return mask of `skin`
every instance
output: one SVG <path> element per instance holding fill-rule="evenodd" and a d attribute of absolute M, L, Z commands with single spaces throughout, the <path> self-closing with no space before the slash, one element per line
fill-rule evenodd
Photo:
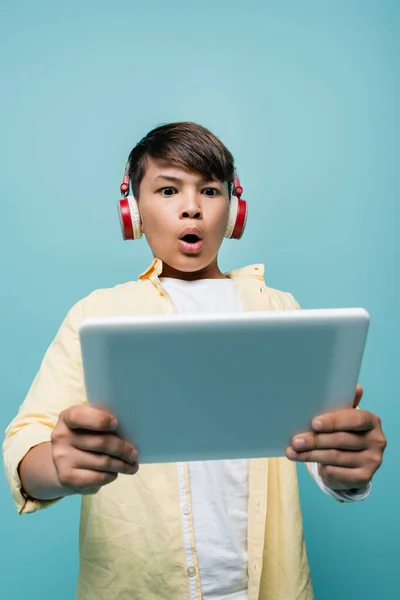
<path fill-rule="evenodd" d="M 363 394 L 363 388 L 358 384 L 355 396 L 353 409 L 342 410 L 316 417 L 312 421 L 310 431 L 295 436 L 292 440 L 291 446 L 287 448 L 286 455 L 288 459 L 297 462 L 318 462 L 318 470 L 325 485 L 334 490 L 355 490 L 363 488 L 368 484 L 382 463 L 383 454 L 387 444 L 379 417 L 367 411 L 359 410 L 354 410 L 358 405 Z"/>
<path fill-rule="evenodd" d="M 163 276 L 189 280 L 224 277 L 218 266 L 218 253 L 223 240 L 229 214 L 229 194 L 227 182 L 204 181 L 201 175 L 185 171 L 162 160 L 149 159 L 144 177 L 141 183 L 138 203 L 142 220 L 142 228 L 154 255 L 163 261 Z M 30 450 L 21 462 L 19 470 L 24 490 L 31 498 L 50 499 L 75 494 L 94 494 L 103 486 L 115 480 L 119 474 L 135 474 L 138 470 L 138 454 L 135 448 L 116 434 L 117 422 L 114 416 L 98 407 L 74 406 L 61 413 L 51 437 L 51 442 L 42 444 Z M 350 409 L 323 415 L 313 420 L 310 430 L 293 438 L 291 446 L 286 451 L 287 458 L 293 461 L 318 463 L 322 480 L 333 489 L 359 489 L 369 482 L 380 465 L 386 444 L 379 418 L 366 411 Z M 185 252 L 179 239 L 185 227 L 197 227 L 204 242 L 201 251 L 196 254 Z M 361 400 L 362 390 L 359 385 L 356 392 L 355 405 Z"/>
<path fill-rule="evenodd" d="M 139 205 L 142 221 L 142 229 L 154 255 L 161 259 L 164 265 L 162 275 L 186 280 L 224 277 L 218 266 L 218 253 L 223 240 L 228 220 L 229 206 L 229 194 L 227 182 L 203 180 L 202 176 L 184 171 L 162 160 L 148 159 L 146 172 L 141 184 Z M 205 244 L 200 254 L 191 254 L 183 252 L 179 245 L 179 235 L 185 227 L 199 227 Z"/>

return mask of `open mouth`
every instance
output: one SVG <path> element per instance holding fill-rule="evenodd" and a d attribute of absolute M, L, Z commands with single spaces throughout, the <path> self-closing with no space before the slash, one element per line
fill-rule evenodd
<path fill-rule="evenodd" d="M 179 244 L 182 251 L 187 254 L 195 254 L 200 253 L 203 247 L 203 241 L 197 234 L 193 233 L 189 233 L 182 236 L 179 240 Z"/>
<path fill-rule="evenodd" d="M 181 240 L 189 244 L 194 244 L 202 240 L 196 235 L 194 234 L 187 234 L 181 238 Z"/>

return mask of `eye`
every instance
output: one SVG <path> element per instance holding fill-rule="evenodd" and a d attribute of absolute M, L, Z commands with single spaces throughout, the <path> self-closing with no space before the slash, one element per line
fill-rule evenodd
<path fill-rule="evenodd" d="M 173 195 L 176 190 L 175 188 L 171 187 L 164 187 L 159 190 L 159 193 L 161 193 L 161 195 L 169 197 Z"/>
<path fill-rule="evenodd" d="M 201 190 L 204 192 L 202 193 L 207 192 L 205 195 L 209 197 L 213 197 L 221 193 L 220 192 L 217 188 L 208 187 Z"/>

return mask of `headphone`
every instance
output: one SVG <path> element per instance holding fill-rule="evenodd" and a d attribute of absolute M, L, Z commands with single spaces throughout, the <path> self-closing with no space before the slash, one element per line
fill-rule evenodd
<path fill-rule="evenodd" d="M 123 197 L 117 203 L 123 239 L 126 240 L 136 240 L 142 238 L 141 222 L 141 218 L 138 204 L 133 195 L 129 195 L 130 183 L 128 164 L 124 172 L 123 180 L 120 186 L 120 190 Z M 228 222 L 225 234 L 225 237 L 229 239 L 240 239 L 244 232 L 246 226 L 248 210 L 247 202 L 241 198 L 243 191 L 236 168 L 235 168 L 233 184 L 234 190 L 230 202 Z"/>

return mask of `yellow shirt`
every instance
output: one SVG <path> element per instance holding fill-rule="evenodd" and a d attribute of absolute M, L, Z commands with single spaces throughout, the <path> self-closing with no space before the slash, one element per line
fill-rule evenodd
<path fill-rule="evenodd" d="M 182 499 L 185 495 L 185 508 L 191 504 L 187 464 L 180 464 L 185 488 L 180 489 L 177 464 L 142 465 L 135 476 L 119 475 L 116 481 L 102 488 L 96 495 L 82 496 L 80 534 L 80 567 L 77 592 L 77 600 L 121 600 L 125 599 L 162 600 L 196 600 L 202 598 L 191 514 L 187 521 L 192 547 L 191 565 L 187 564 L 182 527 Z M 163 269 L 161 261 L 156 259 L 139 280 L 107 289 L 98 290 L 79 302 L 71 309 L 44 357 L 41 367 L 17 416 L 7 428 L 3 450 L 6 473 L 17 509 L 22 515 L 51 505 L 55 501 L 39 501 L 24 497 L 18 473 L 18 465 L 29 450 L 36 445 L 48 441 L 62 411 L 73 405 L 86 403 L 78 330 L 81 321 L 87 317 L 111 315 L 166 314 L 174 312 L 174 305 L 158 279 Z M 284 458 L 250 460 L 249 471 L 248 532 L 248 600 L 312 600 L 313 596 L 304 539 L 295 464 Z M 264 266 L 254 265 L 228 273 L 238 291 L 245 310 L 287 310 L 301 308 L 290 294 L 267 287 L 264 281 Z"/>

